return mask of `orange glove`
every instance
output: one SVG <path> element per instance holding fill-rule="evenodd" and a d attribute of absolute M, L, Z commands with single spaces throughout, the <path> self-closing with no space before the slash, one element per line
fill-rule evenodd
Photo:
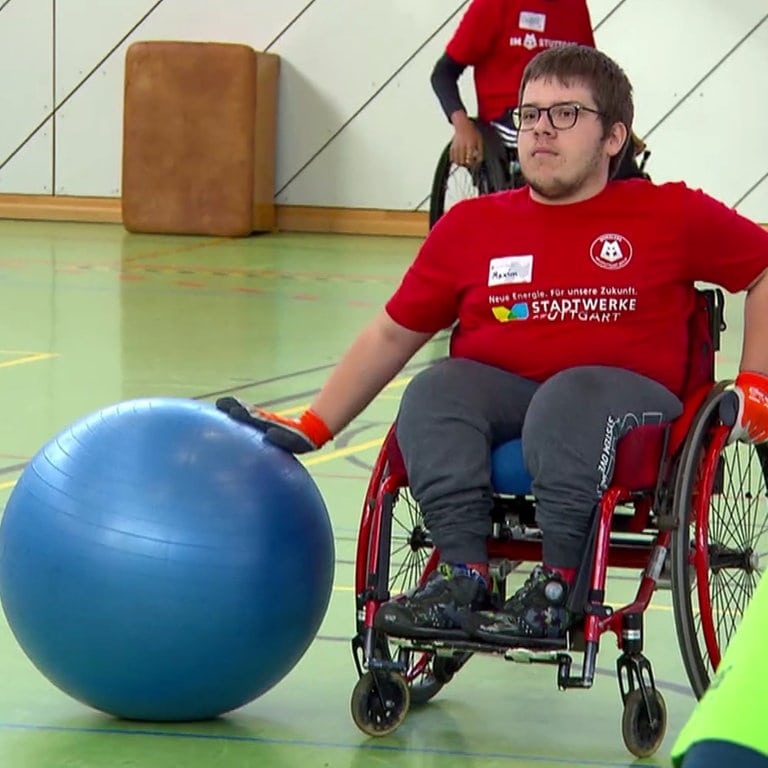
<path fill-rule="evenodd" d="M 298 419 L 287 419 L 270 412 L 246 405 L 234 397 L 224 397 L 216 401 L 216 408 L 225 413 L 235 420 L 251 425 L 263 433 L 268 441 L 292 453 L 303 453 L 316 450 L 332 439 L 333 435 L 322 419 L 310 410 L 305 411 Z"/>
<path fill-rule="evenodd" d="M 740 372 L 731 391 L 732 397 L 724 398 L 720 406 L 720 416 L 724 423 L 732 425 L 729 442 L 739 440 L 750 443 L 761 443 L 768 440 L 768 376 L 753 372 Z"/>

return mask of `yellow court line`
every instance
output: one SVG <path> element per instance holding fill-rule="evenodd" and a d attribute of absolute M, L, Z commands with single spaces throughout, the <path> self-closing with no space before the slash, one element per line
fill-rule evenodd
<path fill-rule="evenodd" d="M 302 461 L 305 466 L 312 466 L 348 456 L 372 448 L 381 446 L 385 438 L 381 437 L 364 443 L 353 445 Z"/>
<path fill-rule="evenodd" d="M 0 368 L 7 367 L 49 359 L 54 357 L 58 357 L 58 353 L 36 353 L 18 359 L 2 362 L 0 362 Z"/>
<path fill-rule="evenodd" d="M 12 487 L 16 484 L 17 480 L 12 480 L 8 481 L 0 482 L 0 490 L 1 490 Z"/>

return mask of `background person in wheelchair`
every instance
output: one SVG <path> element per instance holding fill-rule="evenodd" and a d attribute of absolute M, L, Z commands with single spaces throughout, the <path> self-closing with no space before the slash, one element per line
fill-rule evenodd
<path fill-rule="evenodd" d="M 431 79 L 432 87 L 454 132 L 450 153 L 451 159 L 455 164 L 469 166 L 481 161 L 485 152 L 504 157 L 504 145 L 515 146 L 517 132 L 510 119 L 509 110 L 517 101 L 520 84 L 525 66 L 538 52 L 552 46 L 578 44 L 596 47 L 586 0 L 472 0 L 459 25 L 434 68 Z M 469 118 L 458 88 L 458 80 L 468 65 L 473 68 L 478 114 L 477 123 Z M 616 170 L 616 178 L 632 178 L 644 175 L 633 158 L 645 148 L 638 138 L 631 146 L 633 150 L 624 154 Z"/>
<path fill-rule="evenodd" d="M 632 426 L 677 418 L 687 360 L 688 322 L 695 305 L 695 280 L 717 283 L 732 292 L 747 290 L 743 354 L 735 388 L 741 406 L 730 438 L 758 442 L 768 439 L 768 233 L 723 204 L 680 183 L 657 185 L 645 180 L 608 182 L 631 133 L 633 108 L 630 83 L 615 61 L 591 47 L 565 46 L 541 52 L 526 68 L 516 117 L 525 187 L 467 200 L 450 209 L 429 234 L 399 286 L 384 308 L 354 341 L 307 412 L 294 421 L 244 405 L 233 398 L 220 399 L 218 407 L 264 431 L 268 439 L 295 453 L 318 449 L 358 415 L 432 335 L 455 322 L 449 357 L 414 376 L 403 395 L 395 429 L 411 487 L 442 563 L 418 589 L 380 606 L 373 625 L 385 634 L 414 638 L 465 636 L 506 645 L 518 638 L 560 638 L 577 618 L 565 605 L 585 549 L 593 511 L 612 476 L 617 440 Z M 522 436 L 524 462 L 533 479 L 537 522 L 543 534 L 543 560 L 520 590 L 498 610 L 492 605 L 486 546 L 492 502 L 491 451 L 495 446 Z"/>

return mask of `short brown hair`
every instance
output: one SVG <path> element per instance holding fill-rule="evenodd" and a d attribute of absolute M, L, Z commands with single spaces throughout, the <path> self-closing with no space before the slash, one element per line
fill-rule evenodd
<path fill-rule="evenodd" d="M 605 136 L 616 122 L 622 122 L 627 129 L 627 140 L 622 150 L 610 160 L 609 177 L 613 176 L 631 142 L 634 111 L 631 82 L 618 64 L 605 54 L 591 47 L 579 45 L 565 45 L 547 49 L 534 57 L 525 68 L 520 87 L 520 103 L 525 88 L 530 81 L 542 79 L 546 80 L 555 79 L 567 86 L 576 81 L 582 82 L 590 89 L 600 116 Z"/>

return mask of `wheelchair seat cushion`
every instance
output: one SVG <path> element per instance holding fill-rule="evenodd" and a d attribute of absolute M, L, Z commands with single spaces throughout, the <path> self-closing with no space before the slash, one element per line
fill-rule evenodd
<path fill-rule="evenodd" d="M 519 438 L 502 444 L 492 451 L 492 474 L 491 479 L 494 490 L 498 493 L 506 495 L 530 495 L 532 479 L 526 469 L 522 458 L 522 442 Z"/>
<path fill-rule="evenodd" d="M 621 438 L 617 446 L 614 472 L 611 485 L 623 487 L 630 491 L 650 490 L 655 487 L 664 450 L 664 440 L 668 423 L 654 425 L 644 425 L 634 428 Z M 522 455 L 522 441 L 518 439 L 501 444 L 492 451 L 492 486 L 497 493 L 505 495 L 530 495 L 532 480 L 525 467 Z"/>

